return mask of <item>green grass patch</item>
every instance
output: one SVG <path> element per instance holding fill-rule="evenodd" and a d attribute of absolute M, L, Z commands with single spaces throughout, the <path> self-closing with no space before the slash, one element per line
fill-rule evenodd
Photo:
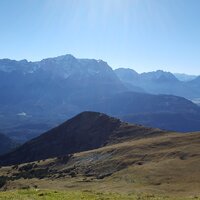
<path fill-rule="evenodd" d="M 152 195 L 126 195 L 114 193 L 104 193 L 88 191 L 74 191 L 70 192 L 66 191 L 58 191 L 40 190 L 36 190 L 30 189 L 32 190 L 22 190 L 12 191 L 0 192 L 0 200 L 189 200 L 191 199 L 200 200 L 200 198 L 196 197 L 190 198 L 180 198 L 160 197 Z"/>

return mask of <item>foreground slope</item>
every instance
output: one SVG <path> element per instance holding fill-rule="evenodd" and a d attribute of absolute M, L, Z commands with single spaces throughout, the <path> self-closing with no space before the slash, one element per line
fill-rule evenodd
<path fill-rule="evenodd" d="M 8 165 L 28 162 L 50 158 L 67 154 L 89 150 L 97 148 L 104 146 L 109 143 L 114 143 L 128 139 L 142 137 L 146 135 L 159 134 L 164 132 L 158 129 L 148 128 L 142 126 L 134 125 L 122 122 L 118 119 L 110 117 L 104 114 L 95 112 L 84 112 L 71 119 L 57 127 L 26 143 L 14 151 L 10 153 L 0 157 L 0 165 Z"/>
<path fill-rule="evenodd" d="M 165 132 L 158 129 L 147 128 L 142 126 L 125 123 L 115 118 L 110 117 L 104 114 L 92 112 L 84 112 L 73 118 L 60 126 L 25 144 L 12 153 L 0 157 L 1 165 L 7 165 L 19 163 L 24 163 L 19 165 L 0 167 L 0 187 L 2 190 L 26 188 L 32 188 L 75 191 L 84 191 L 89 189 L 93 191 L 106 192 L 113 192 L 129 194 L 148 193 L 158 195 L 196 197 L 200 196 L 200 133 L 188 133 L 186 134 Z M 35 161 L 30 163 L 24 162 Z"/>
<path fill-rule="evenodd" d="M 17 200 L 25 200 L 29 199 L 46 200 L 77 200 L 81 199 L 90 200 L 193 200 L 199 200 L 200 198 L 196 197 L 169 197 L 157 195 L 147 194 L 126 194 L 112 193 L 108 193 L 89 191 L 58 191 L 52 190 L 54 191 L 48 190 L 19 190 L 17 191 L 11 191 L 1 192 L 0 195 L 0 200 L 8 200 L 12 199 Z"/>
<path fill-rule="evenodd" d="M 200 195 L 200 172 L 199 168 L 200 164 L 200 133 L 184 134 L 185 135 L 180 134 L 170 133 L 171 134 L 162 135 L 149 138 L 143 138 L 136 140 L 132 140 L 118 144 L 101 148 L 101 149 L 76 154 L 74 158 L 71 159 L 71 164 L 77 167 L 73 170 L 88 176 L 93 176 L 97 179 L 103 179 L 108 186 L 114 190 L 120 190 L 127 193 L 134 191 L 141 192 L 148 192 L 177 195 Z M 70 165 L 70 160 L 67 164 Z"/>
<path fill-rule="evenodd" d="M 70 156 L 65 156 L 27 164 L 11 167 L 2 167 L 0 171 L 0 175 L 7 176 L 7 181 L 3 188 L 10 189 L 28 187 L 36 187 L 46 189 L 64 189 L 69 191 L 74 190 L 89 190 L 104 192 L 114 192 L 130 194 L 137 193 L 146 193 L 173 196 L 195 197 L 200 196 L 200 173 L 199 169 L 200 163 L 200 133 L 176 134 L 178 133 L 167 133 L 165 134 L 158 134 L 151 137 L 146 137 L 121 141 L 120 143 L 110 144 L 101 148 L 74 154 Z"/>

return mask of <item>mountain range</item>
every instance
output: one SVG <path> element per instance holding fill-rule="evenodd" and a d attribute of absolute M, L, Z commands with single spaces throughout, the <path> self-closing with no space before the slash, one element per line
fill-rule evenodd
<path fill-rule="evenodd" d="M 135 122 L 150 126 L 154 126 L 159 128 L 183 132 L 200 130 L 200 124 L 199 107 L 195 104 L 185 98 L 196 98 L 200 96 L 199 84 L 200 85 L 199 77 L 191 81 L 184 82 L 178 80 L 172 73 L 160 71 L 140 74 L 130 69 L 120 69 L 114 70 L 105 62 L 101 60 L 89 59 L 78 59 L 71 55 L 65 55 L 36 62 L 30 62 L 26 60 L 17 61 L 6 59 L 0 59 L 0 88 L 1 92 L 0 105 L 0 120 L 1 122 L 0 131 L 19 142 L 24 142 L 56 126 L 75 115 L 86 110 L 93 111 L 103 112 L 131 122 Z M 176 118 L 177 123 L 173 122 Z"/>
<path fill-rule="evenodd" d="M 152 94 L 166 94 L 180 96 L 192 100 L 200 97 L 200 91 L 198 87 L 199 85 L 199 76 L 193 76 L 193 78 L 192 79 L 190 75 L 186 76 L 187 81 L 184 80 L 180 78 L 180 75 L 174 74 L 160 70 L 140 74 L 135 71 L 131 69 L 121 68 L 115 70 L 115 72 L 119 78 L 129 89 L 134 91 L 136 87 L 141 89 L 142 92 L 142 90 Z"/>
<path fill-rule="evenodd" d="M 29 62 L 25 60 L 21 61 L 15 61 L 6 59 L 0 60 L 0 87 L 1 91 L 0 108 L 1 129 L 7 134 L 11 134 L 11 137 L 18 138 L 25 140 L 29 139 L 37 134 L 42 132 L 48 128 L 52 127 L 68 118 L 85 110 L 89 105 L 117 92 L 125 91 L 125 87 L 117 77 L 111 68 L 104 62 L 100 60 L 77 59 L 70 55 L 66 55 L 55 58 L 45 59 L 39 62 Z"/>
<path fill-rule="evenodd" d="M 174 75 L 178 80 L 183 81 L 190 81 L 195 79 L 199 76 L 195 75 L 190 75 L 182 73 L 174 73 Z"/>

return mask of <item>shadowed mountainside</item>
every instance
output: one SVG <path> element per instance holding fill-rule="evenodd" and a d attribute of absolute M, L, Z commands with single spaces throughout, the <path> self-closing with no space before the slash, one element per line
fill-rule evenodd
<path fill-rule="evenodd" d="M 28 162 L 45 159 L 53 157 L 60 156 L 67 154 L 89 150 L 101 147 L 106 145 L 112 143 L 120 142 L 124 140 L 148 136 L 149 135 L 160 134 L 165 132 L 158 129 L 148 128 L 142 126 L 125 123 L 120 121 L 119 119 L 113 118 L 101 113 L 91 112 L 84 112 L 71 119 L 57 127 L 26 143 L 14 151 L 10 153 L 0 157 L 0 165 L 8 165 Z"/>
<path fill-rule="evenodd" d="M 11 139 L 3 134 L 0 133 L 0 155 L 3 154 L 4 154 L 10 151 L 16 147 L 18 146 L 16 142 Z"/>

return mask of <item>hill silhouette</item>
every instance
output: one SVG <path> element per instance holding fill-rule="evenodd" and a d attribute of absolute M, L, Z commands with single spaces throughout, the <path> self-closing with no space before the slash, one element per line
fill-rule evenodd
<path fill-rule="evenodd" d="M 84 112 L 65 122 L 59 126 L 54 128 L 38 137 L 26 143 L 14 151 L 10 153 L 0 157 L 0 165 L 7 165 L 23 163 L 39 160 L 60 156 L 73 153 L 78 152 L 99 148 L 112 143 L 116 143 L 134 138 L 144 137 L 149 135 L 156 134 L 165 133 L 159 129 L 147 128 L 142 126 L 121 122 L 120 120 L 101 113 L 95 112 Z"/>

